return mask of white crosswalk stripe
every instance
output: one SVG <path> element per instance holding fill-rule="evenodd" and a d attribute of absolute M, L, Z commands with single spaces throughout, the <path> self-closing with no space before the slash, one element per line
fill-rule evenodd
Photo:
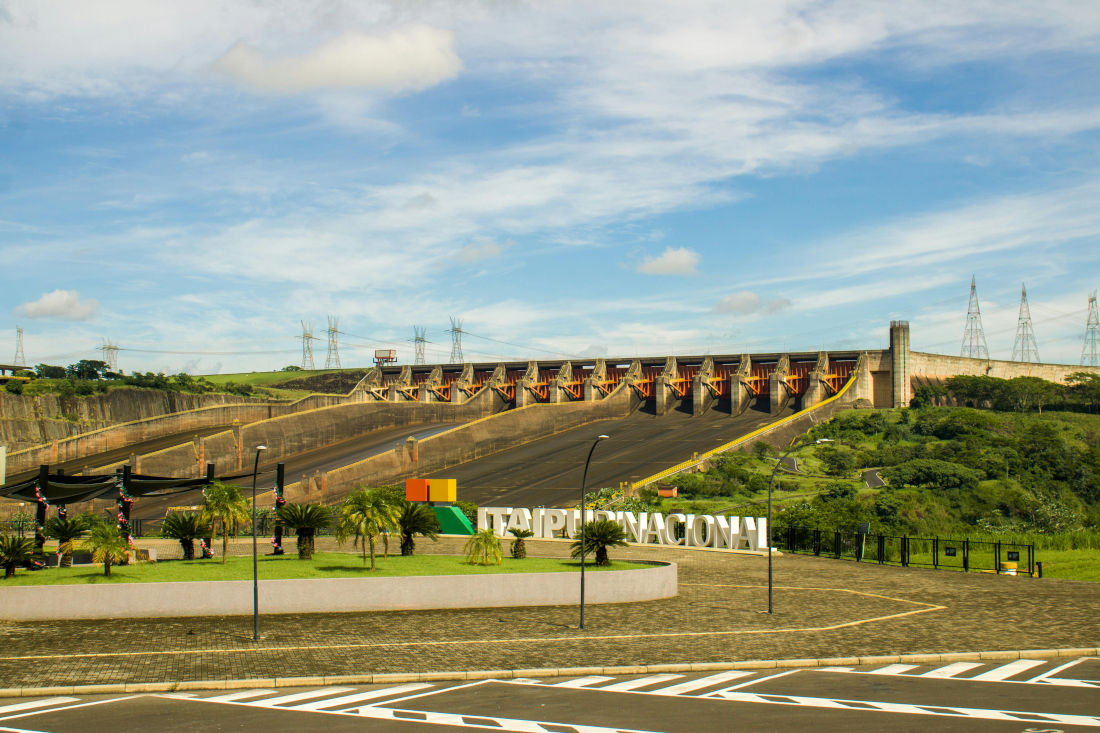
<path fill-rule="evenodd" d="M 331 687 L 263 699 L 248 704 L 255 707 L 262 707 L 266 708 L 287 705 L 291 703 L 348 692 L 353 692 L 355 688 L 341 687 Z"/>
<path fill-rule="evenodd" d="M 1016 660 L 969 678 L 976 681 L 1001 681 L 1038 666 L 1045 664 L 1045 662 L 1037 660 Z"/>
<path fill-rule="evenodd" d="M 658 674 L 624 681 L 614 684 L 598 688 L 605 691 L 631 691 L 636 689 L 666 682 L 676 679 L 681 679 L 684 675 L 674 674 Z"/>
<path fill-rule="evenodd" d="M 958 662 L 926 672 L 918 676 L 926 678 L 951 678 L 970 670 L 983 666 L 981 663 Z"/>
<path fill-rule="evenodd" d="M 581 688 L 613 680 L 615 678 L 604 676 L 593 675 L 595 676 L 588 676 L 549 685 L 554 687 L 575 688 Z"/>
<path fill-rule="evenodd" d="M 893 664 L 868 672 L 868 674 L 885 675 L 899 675 L 917 668 L 919 667 L 916 665 L 900 664 Z"/>
<path fill-rule="evenodd" d="M 357 709 L 356 703 L 387 697 L 393 697 L 404 693 L 431 688 L 434 685 L 423 683 L 412 683 L 398 686 L 378 689 L 306 703 L 300 705 L 288 706 L 292 709 L 301 711 L 334 710 L 341 712 L 346 712 Z"/>
<path fill-rule="evenodd" d="M 669 695 L 680 695 L 723 684 L 728 681 L 747 676 L 754 673 L 747 671 L 731 670 L 687 681 L 668 687 L 650 691 L 652 694 Z"/>
<path fill-rule="evenodd" d="M 39 700 L 30 701 L 2 706 L 0 706 L 0 715 L 22 711 L 31 710 L 56 705 L 60 705 L 72 702 L 77 702 L 79 698 L 69 697 L 52 697 Z"/>

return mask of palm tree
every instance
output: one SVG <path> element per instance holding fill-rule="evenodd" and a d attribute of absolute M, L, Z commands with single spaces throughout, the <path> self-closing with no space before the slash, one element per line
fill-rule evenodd
<path fill-rule="evenodd" d="M 514 537 L 511 547 L 511 556 L 515 559 L 524 559 L 527 555 L 526 547 L 524 539 L 533 536 L 534 532 L 528 529 L 513 528 L 508 530 Z"/>
<path fill-rule="evenodd" d="M 398 508 L 388 500 L 384 493 L 375 489 L 362 488 L 346 497 L 339 511 L 339 522 L 337 528 L 337 540 L 342 543 L 349 537 L 354 537 L 354 543 L 362 546 L 364 566 L 366 563 L 369 544 L 370 568 L 372 572 L 376 569 L 375 558 L 375 539 L 386 532 L 397 529 Z"/>
<path fill-rule="evenodd" d="M 431 508 L 425 505 L 403 500 L 398 506 L 398 531 L 400 535 L 401 555 L 406 556 L 413 556 L 415 548 L 414 536 L 418 534 L 436 541 L 441 530 L 438 520 Z"/>
<path fill-rule="evenodd" d="M 315 544 L 314 539 L 316 531 L 329 527 L 332 522 L 332 516 L 329 509 L 317 504 L 294 504 L 288 503 L 277 510 L 277 516 L 285 527 L 295 530 L 297 537 L 298 558 L 304 560 L 312 560 Z"/>
<path fill-rule="evenodd" d="M 130 559 L 131 549 L 127 538 L 122 537 L 116 524 L 109 521 L 101 521 L 92 525 L 83 546 L 85 550 L 91 552 L 93 562 L 104 564 L 105 576 L 111 577 L 111 564 L 122 564 Z"/>
<path fill-rule="evenodd" d="M 30 538 L 25 538 L 14 535 L 0 535 L 0 563 L 4 566 L 5 578 L 14 576 L 17 566 L 26 562 L 34 551 L 34 541 Z"/>
<path fill-rule="evenodd" d="M 171 513 L 166 515 L 161 525 L 161 536 L 178 540 L 182 548 L 184 560 L 194 560 L 195 554 L 194 541 L 206 536 L 210 529 L 210 523 L 198 514 L 190 513 Z"/>
<path fill-rule="evenodd" d="M 71 567 L 73 560 L 73 552 L 75 548 L 75 540 L 83 536 L 89 530 L 89 522 L 87 517 L 79 515 L 73 518 L 61 517 L 55 517 L 48 520 L 44 528 L 46 536 L 57 539 L 59 544 L 58 549 L 60 556 L 59 567 Z"/>
<path fill-rule="evenodd" d="M 608 554 L 608 547 L 624 547 L 628 546 L 625 540 L 626 534 L 621 524 L 607 519 L 588 522 L 584 527 L 585 541 L 585 555 L 595 554 L 595 566 L 607 566 L 611 564 Z M 572 546 L 572 557 L 577 558 L 581 556 L 581 542 L 578 535 L 574 537 L 575 541 Z"/>
<path fill-rule="evenodd" d="M 214 481 L 203 492 L 204 498 L 201 518 L 215 527 L 220 523 L 222 536 L 222 562 L 225 563 L 227 559 L 229 530 L 232 524 L 248 520 L 250 516 L 250 505 L 243 495 L 240 488 L 234 485 Z"/>
<path fill-rule="evenodd" d="M 476 532 L 469 538 L 464 547 L 466 563 L 483 565 L 502 564 L 503 553 L 500 541 L 493 529 L 487 528 Z"/>

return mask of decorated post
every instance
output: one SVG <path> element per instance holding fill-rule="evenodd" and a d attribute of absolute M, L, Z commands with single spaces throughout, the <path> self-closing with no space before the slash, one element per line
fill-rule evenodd
<path fill-rule="evenodd" d="M 276 476 L 275 485 L 273 490 L 275 498 L 275 508 L 276 512 L 287 503 L 284 494 L 284 485 L 285 467 L 283 463 L 278 463 L 276 467 Z M 274 524 L 273 537 L 272 542 L 274 555 L 284 555 L 284 550 L 282 546 L 283 528 L 281 520 L 276 516 Z"/>

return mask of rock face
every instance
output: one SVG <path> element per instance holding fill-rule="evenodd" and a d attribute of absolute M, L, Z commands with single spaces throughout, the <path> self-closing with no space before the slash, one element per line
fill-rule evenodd
<path fill-rule="evenodd" d="M 9 452 L 121 423 L 203 407 L 264 401 L 227 394 L 193 394 L 133 388 L 119 388 L 106 393 L 87 396 L 61 397 L 57 395 L 45 395 L 30 397 L 0 392 L 0 445 L 7 445 Z"/>

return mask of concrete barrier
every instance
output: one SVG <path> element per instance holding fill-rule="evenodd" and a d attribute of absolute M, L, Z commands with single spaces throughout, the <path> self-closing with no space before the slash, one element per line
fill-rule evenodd
<path fill-rule="evenodd" d="M 536 573 L 375 578 L 368 577 L 277 580 L 259 581 L 259 607 L 263 614 L 314 613 L 567 605 L 579 603 L 579 577 L 576 572 Z M 107 583 L 91 585 L 20 586 L 5 589 L 0 596 L 0 619 L 11 621 L 245 615 L 253 613 L 251 580 L 153 583 Z M 655 563 L 638 569 L 594 571 L 586 575 L 586 603 L 620 603 L 668 598 L 677 595 L 677 567 L 671 563 Z"/>

